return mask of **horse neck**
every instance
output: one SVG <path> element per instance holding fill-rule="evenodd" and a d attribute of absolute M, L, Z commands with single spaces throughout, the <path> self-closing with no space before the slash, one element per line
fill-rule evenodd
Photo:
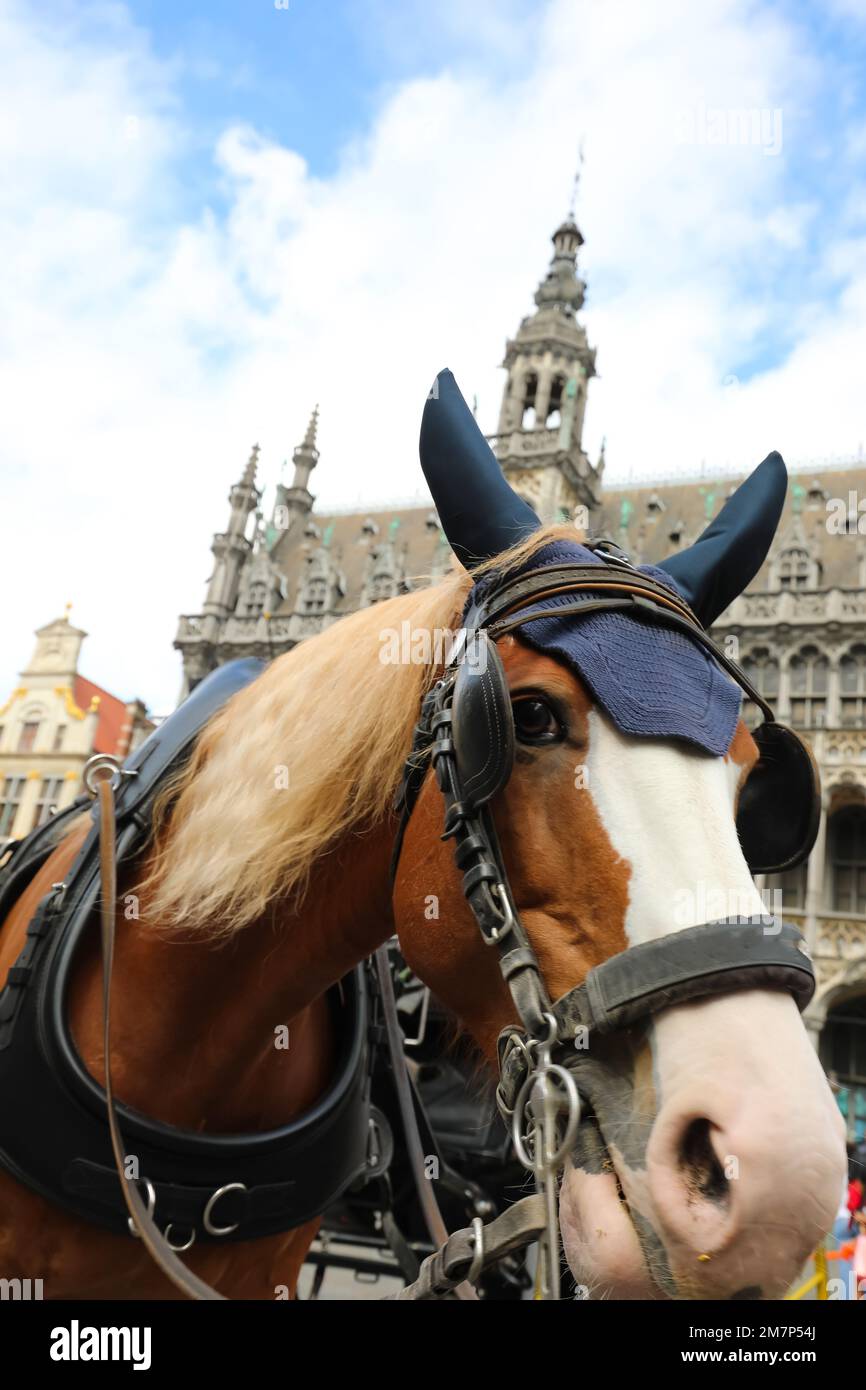
<path fill-rule="evenodd" d="M 325 992 L 393 931 L 388 866 L 393 834 L 388 825 L 350 838 L 315 865 L 302 906 L 294 911 L 279 903 L 228 940 L 167 936 L 147 916 L 147 900 L 142 898 L 139 920 L 125 921 L 122 910 L 127 886 L 121 891 L 112 993 L 112 1056 L 116 1092 L 123 1101 L 166 1123 L 226 1132 L 262 1129 L 285 1122 L 311 1104 L 326 1086 L 333 1064 L 333 1029 Z M 92 1074 L 102 1081 L 101 972 L 96 933 L 82 946 L 70 994 L 70 1019 L 78 1049 Z"/>

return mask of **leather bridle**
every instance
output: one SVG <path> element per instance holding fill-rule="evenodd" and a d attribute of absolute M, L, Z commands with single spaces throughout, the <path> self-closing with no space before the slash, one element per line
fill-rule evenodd
<path fill-rule="evenodd" d="M 453 699 L 461 665 L 479 639 L 490 643 L 541 617 L 619 612 L 678 629 L 700 644 L 772 721 L 774 713 L 737 665 L 716 646 L 687 604 L 666 587 L 619 558 L 598 551 L 605 565 L 568 565 L 540 568 L 500 582 L 467 612 L 456 658 L 425 696 L 395 803 L 400 819 L 391 872 L 396 875 L 404 835 L 430 764 L 445 802 L 444 838 L 452 839 L 464 895 L 485 944 L 495 952 L 519 1020 L 500 1034 L 498 1101 L 501 1114 L 538 1174 L 540 1152 L 563 1160 L 577 1123 L 575 1098 L 568 1081 L 582 1086 L 581 1071 L 596 1038 L 626 1029 L 673 1005 L 747 988 L 787 989 L 802 1010 L 815 992 L 814 972 L 799 931 L 771 916 L 710 921 L 625 950 L 592 969 L 581 983 L 553 1003 L 509 882 L 490 804 L 476 805 L 462 778 L 455 740 Z M 537 1113 L 542 1092 L 565 1114 L 566 1141 L 558 1139 L 555 1125 L 528 1145 L 527 1130 L 533 1128 L 533 1087 Z M 538 610 L 536 602 L 553 594 L 576 596 L 553 610 Z M 555 1255 L 550 1250 L 548 1276 L 555 1280 Z M 498 663 L 498 654 L 488 648 L 486 655 Z"/>

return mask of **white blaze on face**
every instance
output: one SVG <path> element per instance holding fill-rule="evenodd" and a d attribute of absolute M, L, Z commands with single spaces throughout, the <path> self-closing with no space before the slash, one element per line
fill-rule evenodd
<path fill-rule="evenodd" d="M 633 1116 L 596 1095 L 596 1116 L 625 1199 L 620 1202 L 613 1173 L 565 1169 L 560 1200 L 564 1245 L 576 1279 L 615 1297 L 659 1296 L 635 1234 L 635 1221 L 651 1232 L 666 1261 L 666 1280 L 684 1297 L 781 1297 L 832 1223 L 845 1170 L 844 1125 L 792 997 L 781 990 L 738 989 L 669 1008 L 654 1016 L 646 1037 L 653 1068 L 636 1073 Z M 733 916 L 762 916 L 765 910 L 745 862 L 735 829 L 736 793 L 742 770 L 733 760 L 707 755 L 671 741 L 622 736 L 595 708 L 590 715 L 587 789 L 613 848 L 631 871 L 624 933 L 632 946 L 693 926 Z"/>
<path fill-rule="evenodd" d="M 734 810 L 741 767 L 732 760 L 709 755 L 676 741 L 633 737 L 620 733 L 596 707 L 590 712 L 587 789 L 615 852 L 629 864 L 631 872 L 625 930 L 630 945 L 648 941 L 691 926 L 734 916 L 751 916 L 766 911 L 744 860 L 735 827 Z"/>

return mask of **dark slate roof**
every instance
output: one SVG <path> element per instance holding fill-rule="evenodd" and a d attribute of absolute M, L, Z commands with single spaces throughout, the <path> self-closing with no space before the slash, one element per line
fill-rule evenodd
<path fill-rule="evenodd" d="M 278 539 L 271 554 L 287 581 L 287 599 L 280 612 L 293 611 L 306 556 L 324 542 L 346 579 L 346 593 L 336 612 L 350 612 L 358 608 L 372 546 L 390 540 L 410 582 L 420 582 L 443 570 L 442 532 L 429 524 L 433 503 L 418 506 L 345 513 L 313 513 L 309 519 L 318 527 L 320 538 L 304 536 L 302 527 Z M 696 480 L 626 484 L 605 481 L 601 512 L 592 525 L 595 532 L 612 538 L 640 563 L 655 563 L 695 541 L 745 475 Z M 866 534 L 836 535 L 827 531 L 827 499 L 842 498 L 847 506 L 849 491 L 866 500 L 866 466 L 791 474 L 785 510 L 771 556 L 790 542 L 800 526 L 810 552 L 822 563 L 822 587 L 859 588 L 859 559 L 866 546 Z M 751 589 L 766 589 L 768 576 L 765 564 Z M 363 529 L 365 522 L 373 521 L 379 529 L 372 536 Z M 679 542 L 671 536 L 680 530 Z M 866 533 L 866 509 L 862 526 Z"/>
<path fill-rule="evenodd" d="M 594 525 L 642 563 L 656 563 L 677 550 L 694 542 L 744 476 L 667 483 L 617 484 L 605 482 L 601 517 Z M 849 491 L 866 501 L 866 465 L 811 473 L 806 471 L 791 474 L 785 508 L 770 557 L 793 541 L 799 525 L 811 556 L 821 561 L 823 576 L 821 588 L 859 588 L 859 558 L 866 547 L 866 509 L 862 514 L 863 534 L 838 535 L 827 531 L 827 499 L 843 499 L 847 512 Z M 767 588 L 767 567 L 766 563 L 751 587 L 754 591 Z M 672 536 L 682 524 L 682 536 L 678 543 Z"/>
<path fill-rule="evenodd" d="M 427 524 L 433 514 L 432 502 L 426 506 L 337 514 L 312 514 L 310 519 L 320 531 L 320 538 L 305 536 L 301 525 L 298 535 L 293 530 L 277 541 L 271 553 L 287 582 L 287 599 L 280 611 L 291 612 L 294 608 L 306 556 L 325 543 L 337 566 L 345 576 L 347 593 L 336 611 L 353 612 L 358 606 L 368 567 L 368 558 L 374 545 L 392 541 L 395 555 L 410 582 L 425 581 L 433 573 L 437 555 L 441 574 L 443 554 L 442 535 L 438 525 Z M 376 524 L 378 531 L 371 535 L 362 528 L 368 520 Z"/>

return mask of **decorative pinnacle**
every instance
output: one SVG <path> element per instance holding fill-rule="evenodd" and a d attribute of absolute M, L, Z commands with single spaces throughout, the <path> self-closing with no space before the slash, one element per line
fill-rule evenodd
<path fill-rule="evenodd" d="M 318 419 L 319 407 L 317 403 L 311 416 L 303 442 L 305 448 L 315 449 Z"/>
<path fill-rule="evenodd" d="M 252 448 L 250 456 L 245 469 L 242 481 L 243 485 L 254 485 L 260 448 L 256 442 Z"/>

